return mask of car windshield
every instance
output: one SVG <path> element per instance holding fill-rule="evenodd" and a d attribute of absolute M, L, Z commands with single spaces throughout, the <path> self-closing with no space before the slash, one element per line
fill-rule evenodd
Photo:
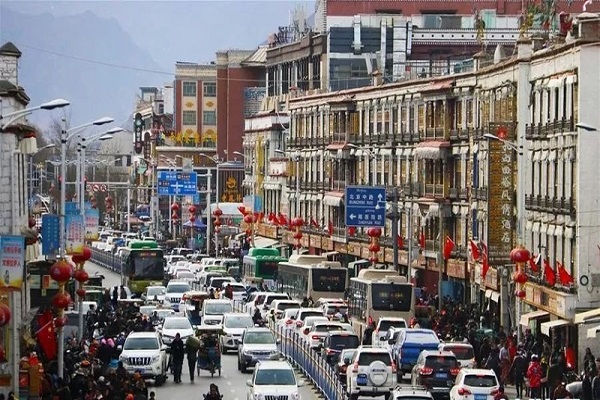
<path fill-rule="evenodd" d="M 341 354 L 342 360 L 343 361 L 345 361 L 347 359 L 352 360 L 354 357 L 356 353 L 356 350 L 354 349 L 352 350 L 346 350 Z"/>
<path fill-rule="evenodd" d="M 163 329 L 190 329 L 192 328 L 190 323 L 188 319 L 186 318 L 166 318 L 163 327 Z"/>
<path fill-rule="evenodd" d="M 497 381 L 495 376 L 487 375 L 466 375 L 464 378 L 464 385 L 472 387 L 493 387 L 497 385 Z"/>
<path fill-rule="evenodd" d="M 167 288 L 166 293 L 184 293 L 188 291 L 190 291 L 190 286 L 187 284 L 178 284 L 176 285 L 169 285 Z"/>
<path fill-rule="evenodd" d="M 230 281 L 227 277 L 226 279 L 222 278 L 212 278 L 210 282 L 210 286 L 217 288 L 221 288 L 223 283 L 227 282 L 231 282 Z"/>
<path fill-rule="evenodd" d="M 348 307 L 344 305 L 328 305 L 327 308 L 326 313 L 330 315 L 333 314 L 334 314 L 338 311 L 343 314 L 347 314 L 348 312 Z"/>
<path fill-rule="evenodd" d="M 224 323 L 224 327 L 227 328 L 246 328 L 254 326 L 254 323 L 251 317 L 247 316 L 236 316 L 234 317 L 229 317 L 225 319 Z"/>
<path fill-rule="evenodd" d="M 338 335 L 340 336 L 332 336 L 330 342 L 330 347 L 338 350 L 348 348 L 356 348 L 360 345 L 360 341 L 357 335 L 350 335 L 344 336 Z"/>
<path fill-rule="evenodd" d="M 246 291 L 245 287 L 237 285 L 230 285 L 231 288 L 233 292 L 239 293 L 240 292 L 246 292 Z"/>
<path fill-rule="evenodd" d="M 159 349 L 159 344 L 157 338 L 128 338 L 125 342 L 123 349 L 126 350 L 154 350 Z"/>
<path fill-rule="evenodd" d="M 472 347 L 470 346 L 445 346 L 444 349 L 446 351 L 450 351 L 455 354 L 456 358 L 462 360 L 470 359 L 474 358 L 474 351 Z"/>
<path fill-rule="evenodd" d="M 379 325 L 379 332 L 384 332 L 388 331 L 391 327 L 398 328 L 405 328 L 407 327 L 405 322 L 403 321 L 386 320 L 382 320 Z"/>
<path fill-rule="evenodd" d="M 256 374 L 254 385 L 296 385 L 296 381 L 294 373 L 291 369 L 259 369 Z"/>
<path fill-rule="evenodd" d="M 285 299 L 289 298 L 285 295 L 280 295 L 276 296 L 270 296 L 267 298 L 266 299 L 264 303 L 267 305 L 271 305 L 271 303 L 275 300 Z"/>
<path fill-rule="evenodd" d="M 156 296 L 165 294 L 166 290 L 164 287 L 151 287 L 147 289 L 147 295 L 150 296 Z"/>
<path fill-rule="evenodd" d="M 295 303 L 278 303 L 276 307 L 277 309 L 283 311 L 288 309 L 297 308 L 299 304 Z"/>
<path fill-rule="evenodd" d="M 342 329 L 344 328 L 339 325 L 335 325 L 322 324 L 318 325 L 315 325 L 315 329 L 313 329 L 317 332 L 322 332 L 339 331 L 344 330 Z"/>
<path fill-rule="evenodd" d="M 457 361 L 455 357 L 441 356 L 429 356 L 426 360 L 425 365 L 434 369 L 434 370 L 443 369 L 449 369 L 457 367 L 458 365 Z"/>
<path fill-rule="evenodd" d="M 272 332 L 248 332 L 244 338 L 244 342 L 250 344 L 274 344 L 275 342 Z"/>
<path fill-rule="evenodd" d="M 184 279 L 192 279 L 194 278 L 194 274 L 188 271 L 182 271 L 177 273 L 177 278 Z"/>
<path fill-rule="evenodd" d="M 219 303 L 217 304 L 205 304 L 204 307 L 204 314 L 207 315 L 220 315 L 231 312 L 233 311 L 231 303 Z"/>
<path fill-rule="evenodd" d="M 382 361 L 386 366 L 391 366 L 391 358 L 389 354 L 390 353 L 376 352 L 371 353 L 367 352 L 363 352 L 365 353 L 360 354 L 358 362 L 361 366 L 368 365 L 376 361 Z"/>

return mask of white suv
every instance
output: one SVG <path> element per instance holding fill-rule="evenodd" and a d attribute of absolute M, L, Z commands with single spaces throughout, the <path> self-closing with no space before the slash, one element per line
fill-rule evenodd
<path fill-rule="evenodd" d="M 298 389 L 302 384 L 297 380 L 293 369 L 287 361 L 262 361 L 257 364 L 251 380 L 247 381 L 248 390 L 247 391 L 247 400 L 262 399 L 279 399 L 300 400 L 300 395 Z"/>
<path fill-rule="evenodd" d="M 167 365 L 166 346 L 163 346 L 160 336 L 157 332 L 133 332 L 128 335 L 123 346 L 123 349 L 119 359 L 130 374 L 139 371 L 144 378 L 155 380 L 155 384 L 158 386 L 162 385 L 167 379 Z"/>
<path fill-rule="evenodd" d="M 383 395 L 392 400 L 392 392 L 396 385 L 396 368 L 390 354 L 387 349 L 368 346 L 360 346 L 357 350 L 353 360 L 347 369 L 347 377 L 346 386 L 350 400 L 355 400 L 364 395 L 371 396 L 379 396 Z"/>

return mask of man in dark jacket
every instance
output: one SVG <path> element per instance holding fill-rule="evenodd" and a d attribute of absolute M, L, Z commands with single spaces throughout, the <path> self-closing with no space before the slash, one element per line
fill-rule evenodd
<path fill-rule="evenodd" d="M 566 372 L 564 368 L 564 359 L 561 355 L 557 357 L 557 362 L 550 365 L 548 369 L 547 376 L 547 382 L 550 393 L 549 393 L 551 400 L 554 400 L 554 392 L 558 385 L 562 382 L 563 378 L 563 374 Z"/>
<path fill-rule="evenodd" d="M 182 367 L 185 353 L 184 344 L 181 338 L 179 333 L 177 333 L 174 340 L 171 344 L 171 356 L 173 364 L 173 368 L 174 380 L 175 383 L 181 383 L 181 379 Z"/>
<path fill-rule="evenodd" d="M 513 360 L 510 371 L 510 374 L 513 378 L 515 383 L 516 393 L 516 398 L 523 399 L 523 387 L 525 374 L 528 366 L 527 361 L 523 353 L 519 350 Z"/>
<path fill-rule="evenodd" d="M 195 370 L 197 359 L 198 350 L 198 346 L 195 342 L 194 338 L 191 336 L 187 338 L 185 345 L 185 349 L 187 358 L 190 377 L 191 382 L 194 383 Z"/>

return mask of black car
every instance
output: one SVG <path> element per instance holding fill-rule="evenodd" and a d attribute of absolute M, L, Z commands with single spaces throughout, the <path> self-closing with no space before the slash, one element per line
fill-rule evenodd
<path fill-rule="evenodd" d="M 354 349 L 360 346 L 360 338 L 355 334 L 344 331 L 335 331 L 330 333 L 324 338 L 321 354 L 330 365 L 334 365 L 339 360 L 341 351 L 345 349 Z"/>
<path fill-rule="evenodd" d="M 346 373 L 347 369 L 350 365 L 352 360 L 356 353 L 356 348 L 350 349 L 344 349 L 340 354 L 339 361 L 334 365 L 336 375 L 342 384 L 346 385 Z"/>
<path fill-rule="evenodd" d="M 411 382 L 413 386 L 422 386 L 429 390 L 433 396 L 435 400 L 449 400 L 450 396 L 450 390 L 454 384 L 457 375 L 460 369 L 460 365 L 456 357 L 452 352 L 435 350 L 423 350 L 420 354 L 415 365 L 412 370 L 411 377 Z"/>

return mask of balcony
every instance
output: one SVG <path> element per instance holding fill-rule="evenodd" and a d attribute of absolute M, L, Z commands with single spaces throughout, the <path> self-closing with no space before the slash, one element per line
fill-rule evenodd
<path fill-rule="evenodd" d="M 532 211 L 539 211 L 557 213 L 569 215 L 575 215 L 576 212 L 575 207 L 575 202 L 573 199 L 557 198 L 539 195 L 525 195 L 525 208 Z"/>

